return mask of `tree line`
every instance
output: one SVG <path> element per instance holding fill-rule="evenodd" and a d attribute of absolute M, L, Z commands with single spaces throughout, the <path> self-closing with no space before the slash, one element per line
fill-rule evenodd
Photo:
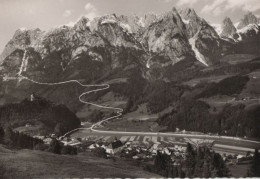
<path fill-rule="evenodd" d="M 43 127 L 37 132 L 41 135 L 45 135 L 53 131 L 59 136 L 64 134 L 67 132 L 79 127 L 80 126 L 80 122 L 79 118 L 64 105 L 59 105 L 52 103 L 52 102 L 42 98 L 32 101 L 25 99 L 19 103 L 6 104 L 0 107 L 0 123 L 4 126 L 11 126 L 13 128 L 19 127 L 28 124 L 42 124 Z"/>
<path fill-rule="evenodd" d="M 187 177 L 191 178 L 196 177 L 202 177 L 206 178 L 213 177 L 231 177 L 230 172 L 227 167 L 225 163 L 220 155 L 214 152 L 209 150 L 206 146 L 196 148 L 196 151 L 188 142 L 185 157 L 183 158 L 174 157 L 174 159 L 171 159 L 171 156 L 160 152 L 157 153 L 153 166 L 145 168 L 150 171 L 161 175 L 165 177 L 169 177 L 173 178 L 177 177 L 182 178 Z"/>
<path fill-rule="evenodd" d="M 252 138 L 260 138 L 260 121 L 258 120 L 260 115 L 260 106 L 256 106 L 246 110 L 246 106 L 244 104 L 230 105 L 229 104 L 225 105 L 221 112 L 215 113 L 210 112 L 211 108 L 208 104 L 202 101 L 194 99 L 183 99 L 177 107 L 172 111 L 164 115 L 156 121 L 161 125 L 166 126 L 168 131 L 175 131 L 177 127 L 182 130 L 184 129 L 187 131 L 197 131 L 207 133 L 217 133 L 220 135 L 224 135 L 242 137 L 246 136 Z"/>
<path fill-rule="evenodd" d="M 260 155 L 258 150 L 256 149 L 255 148 L 254 156 L 252 160 L 251 165 L 247 172 L 247 177 L 260 177 Z"/>
<path fill-rule="evenodd" d="M 53 138 L 50 144 L 51 145 L 44 144 L 43 140 L 36 138 L 30 136 L 20 132 L 14 131 L 9 127 L 8 126 L 5 130 L 1 125 L 0 128 L 0 143 L 5 145 L 13 149 L 23 149 L 40 150 L 49 152 L 57 154 L 72 155 L 77 155 L 77 148 L 72 146 L 66 146 L 55 138 Z"/>
<path fill-rule="evenodd" d="M 43 142 L 41 139 L 35 138 L 32 137 L 23 133 L 17 132 L 18 131 L 14 132 L 10 127 L 7 127 L 4 131 L 3 127 L 0 126 L 0 143 L 7 145 L 9 147 L 19 149 L 35 149 L 36 146 L 40 144 L 43 144 Z"/>

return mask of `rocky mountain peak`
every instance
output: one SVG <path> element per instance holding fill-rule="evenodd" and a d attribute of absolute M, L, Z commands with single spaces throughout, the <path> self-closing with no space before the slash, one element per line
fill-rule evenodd
<path fill-rule="evenodd" d="M 229 17 L 226 17 L 223 21 L 221 27 L 222 27 L 222 31 L 220 35 L 223 37 L 231 37 L 236 33 L 236 29 L 233 23 Z"/>
<path fill-rule="evenodd" d="M 144 29 L 148 24 L 145 20 L 144 17 L 140 17 L 136 15 L 130 15 L 128 16 L 124 15 L 120 15 L 119 17 L 118 15 L 118 20 L 119 20 L 122 27 L 126 29 L 129 33 L 133 33 L 137 39 L 138 38 L 139 38 L 141 33 L 142 33 Z"/>
<path fill-rule="evenodd" d="M 105 24 L 118 24 L 120 20 L 119 19 L 116 14 L 109 14 L 99 17 L 94 18 L 93 20 L 89 22 L 91 31 L 94 32 L 94 31 L 98 31 L 99 26 Z"/>
<path fill-rule="evenodd" d="M 179 12 L 177 10 L 176 7 L 173 7 L 172 10 L 172 12 L 177 13 Z"/>
<path fill-rule="evenodd" d="M 17 49 L 23 49 L 29 45 L 36 42 L 37 38 L 39 37 L 42 32 L 39 28 L 30 29 L 22 28 L 18 28 L 20 29 L 16 30 L 12 38 L 5 47 L 0 57 L 0 63 L 9 55 Z"/>
<path fill-rule="evenodd" d="M 182 18 L 187 19 L 194 19 L 198 18 L 198 16 L 195 11 L 194 9 L 190 8 L 184 8 L 186 9 L 181 9 L 179 12 Z"/>
<path fill-rule="evenodd" d="M 258 19 L 257 18 L 252 12 L 248 12 L 248 13 L 244 15 L 244 16 L 241 20 L 237 27 L 239 29 L 241 29 L 245 27 L 250 24 L 256 24 L 258 23 Z"/>
<path fill-rule="evenodd" d="M 226 16 L 223 21 L 222 23 L 225 24 L 233 24 L 233 23 L 230 18 Z"/>
<path fill-rule="evenodd" d="M 114 23 L 118 21 L 118 19 L 117 15 L 113 13 L 114 14 L 110 14 L 100 17 L 99 21 L 101 22 L 99 23 Z"/>
<path fill-rule="evenodd" d="M 75 23 L 74 28 L 75 26 L 76 30 L 84 30 L 82 31 L 86 30 L 87 26 L 87 25 L 89 22 L 90 21 L 87 17 L 83 16 Z"/>
<path fill-rule="evenodd" d="M 179 11 L 181 17 L 186 27 L 187 35 L 188 33 L 188 38 L 192 38 L 199 30 L 204 22 L 204 20 L 197 15 L 194 9 L 188 8 L 187 8 Z"/>
<path fill-rule="evenodd" d="M 150 12 L 144 15 L 145 20 L 146 19 L 151 19 L 156 20 L 158 17 L 158 15 L 152 12 Z"/>

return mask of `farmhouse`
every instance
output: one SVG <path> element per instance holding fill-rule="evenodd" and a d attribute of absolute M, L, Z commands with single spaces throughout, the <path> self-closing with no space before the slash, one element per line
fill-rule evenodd
<path fill-rule="evenodd" d="M 117 140 L 113 142 L 107 146 L 106 151 L 106 152 L 110 154 L 114 154 L 120 151 L 121 151 L 121 150 L 124 146 L 122 142 L 119 140 Z"/>

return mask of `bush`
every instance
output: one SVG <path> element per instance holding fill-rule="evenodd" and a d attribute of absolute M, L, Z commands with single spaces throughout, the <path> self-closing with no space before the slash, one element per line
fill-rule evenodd
<path fill-rule="evenodd" d="M 93 151 L 94 155 L 98 157 L 105 158 L 107 158 L 106 151 L 104 148 L 98 147 L 99 148 L 95 148 Z"/>
<path fill-rule="evenodd" d="M 77 148 L 72 146 L 63 146 L 61 152 L 61 154 L 68 155 L 77 155 Z"/>
<path fill-rule="evenodd" d="M 48 147 L 48 151 L 56 154 L 61 154 L 61 150 L 62 148 L 61 144 L 57 139 L 53 139 L 51 143 L 50 144 L 49 149 Z"/>
<path fill-rule="evenodd" d="M 44 151 L 48 149 L 48 145 L 41 143 L 37 144 L 34 148 L 34 150 L 39 150 Z"/>

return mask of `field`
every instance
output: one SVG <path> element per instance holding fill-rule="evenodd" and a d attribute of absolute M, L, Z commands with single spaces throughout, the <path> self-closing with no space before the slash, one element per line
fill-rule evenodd
<path fill-rule="evenodd" d="M 112 79 L 104 82 L 104 83 L 109 84 L 122 83 L 126 83 L 128 79 L 126 78 L 114 78 L 116 79 Z"/>
<path fill-rule="evenodd" d="M 156 132 L 162 130 L 166 128 L 165 126 L 159 126 L 157 122 L 156 121 L 158 118 L 160 116 L 171 111 L 174 107 L 170 106 L 164 110 L 158 113 L 154 114 L 150 114 L 147 109 L 147 103 L 143 103 L 145 104 L 140 104 L 136 110 L 132 112 L 128 113 L 123 116 L 123 118 L 113 119 L 106 123 L 102 129 L 100 130 L 110 130 L 123 131 L 134 132 L 136 131 L 141 132 L 139 131 L 148 132 Z"/>
<path fill-rule="evenodd" d="M 184 146 L 186 146 L 186 143 L 191 141 L 189 139 L 181 137 L 168 137 L 156 136 L 136 135 L 114 135 L 94 134 L 84 133 L 84 130 L 82 130 L 72 134 L 71 137 L 76 138 L 81 138 L 82 141 L 86 140 L 95 141 L 111 142 L 116 138 L 122 141 L 123 142 L 131 142 L 140 143 L 153 145 L 154 144 L 160 144 L 169 146 L 173 146 L 176 144 Z"/>
<path fill-rule="evenodd" d="M 114 161 L 110 159 L 104 159 L 96 157 L 89 153 L 81 153 L 77 156 L 73 156 L 57 155 L 45 152 L 28 150 L 12 151 L 5 149 L 0 145 L 0 165 L 3 164 L 4 168 L 8 172 L 2 177 L 7 178 L 56 178 L 77 177 L 81 178 L 86 177 L 97 177 L 101 178 L 114 177 L 119 177 L 123 178 L 130 177 L 132 178 L 137 177 L 142 177 L 146 178 L 151 177 L 160 177 L 160 176 L 145 171 L 131 163 L 127 161 L 122 160 L 118 160 Z"/>
<path fill-rule="evenodd" d="M 210 105 L 212 109 L 215 108 L 216 112 L 220 112 L 225 106 L 225 105 L 230 104 L 234 106 L 238 104 L 244 104 L 246 107 L 247 108 L 251 106 L 254 106 L 259 104 L 259 97 L 256 97 L 256 96 L 248 98 L 248 93 L 242 92 L 241 96 L 243 96 L 244 97 L 239 97 L 239 99 L 237 99 L 234 97 L 223 95 L 219 95 L 207 98 L 201 98 L 200 100 L 205 102 Z"/>
<path fill-rule="evenodd" d="M 232 65 L 234 65 L 240 63 L 247 62 L 257 57 L 256 55 L 246 54 L 230 54 L 232 55 L 227 55 L 220 59 L 220 62 L 226 62 Z"/>
<path fill-rule="evenodd" d="M 210 83 L 214 82 L 216 83 L 228 77 L 230 77 L 230 75 L 220 75 L 218 76 L 213 76 L 198 78 L 187 81 L 182 84 L 186 85 L 191 86 L 193 87 L 200 83 L 205 83 L 203 82 Z"/>
<path fill-rule="evenodd" d="M 244 88 L 240 95 L 242 97 L 246 97 L 259 98 L 260 96 L 260 70 L 256 71 L 255 71 L 249 74 L 250 79 L 247 84 L 245 88 L 245 90 Z"/>
<path fill-rule="evenodd" d="M 148 111 L 147 107 L 147 103 L 145 103 L 138 105 L 138 106 L 137 110 L 136 110 L 132 112 L 130 112 L 124 115 L 124 118 L 128 120 L 141 120 L 139 121 L 148 120 L 156 119 L 160 116 L 166 113 L 172 112 L 170 111 L 174 108 L 171 106 L 170 106 L 162 111 L 158 113 L 152 114 Z"/>
<path fill-rule="evenodd" d="M 249 148 L 253 149 L 256 148 L 260 149 L 260 144 L 256 144 L 252 142 L 245 142 L 247 143 L 237 140 L 239 141 L 229 141 L 221 140 L 219 141 L 215 141 L 214 144 L 226 145 L 231 146 L 237 146 L 245 148 Z"/>
<path fill-rule="evenodd" d="M 124 119 L 116 119 L 112 120 L 105 124 L 105 127 L 100 130 L 111 130 L 120 131 L 137 132 L 141 132 L 139 131 L 146 132 L 154 132 L 158 131 L 163 128 L 161 127 L 155 122 L 156 118 L 144 120 L 136 119 L 128 119 L 122 118 Z"/>

